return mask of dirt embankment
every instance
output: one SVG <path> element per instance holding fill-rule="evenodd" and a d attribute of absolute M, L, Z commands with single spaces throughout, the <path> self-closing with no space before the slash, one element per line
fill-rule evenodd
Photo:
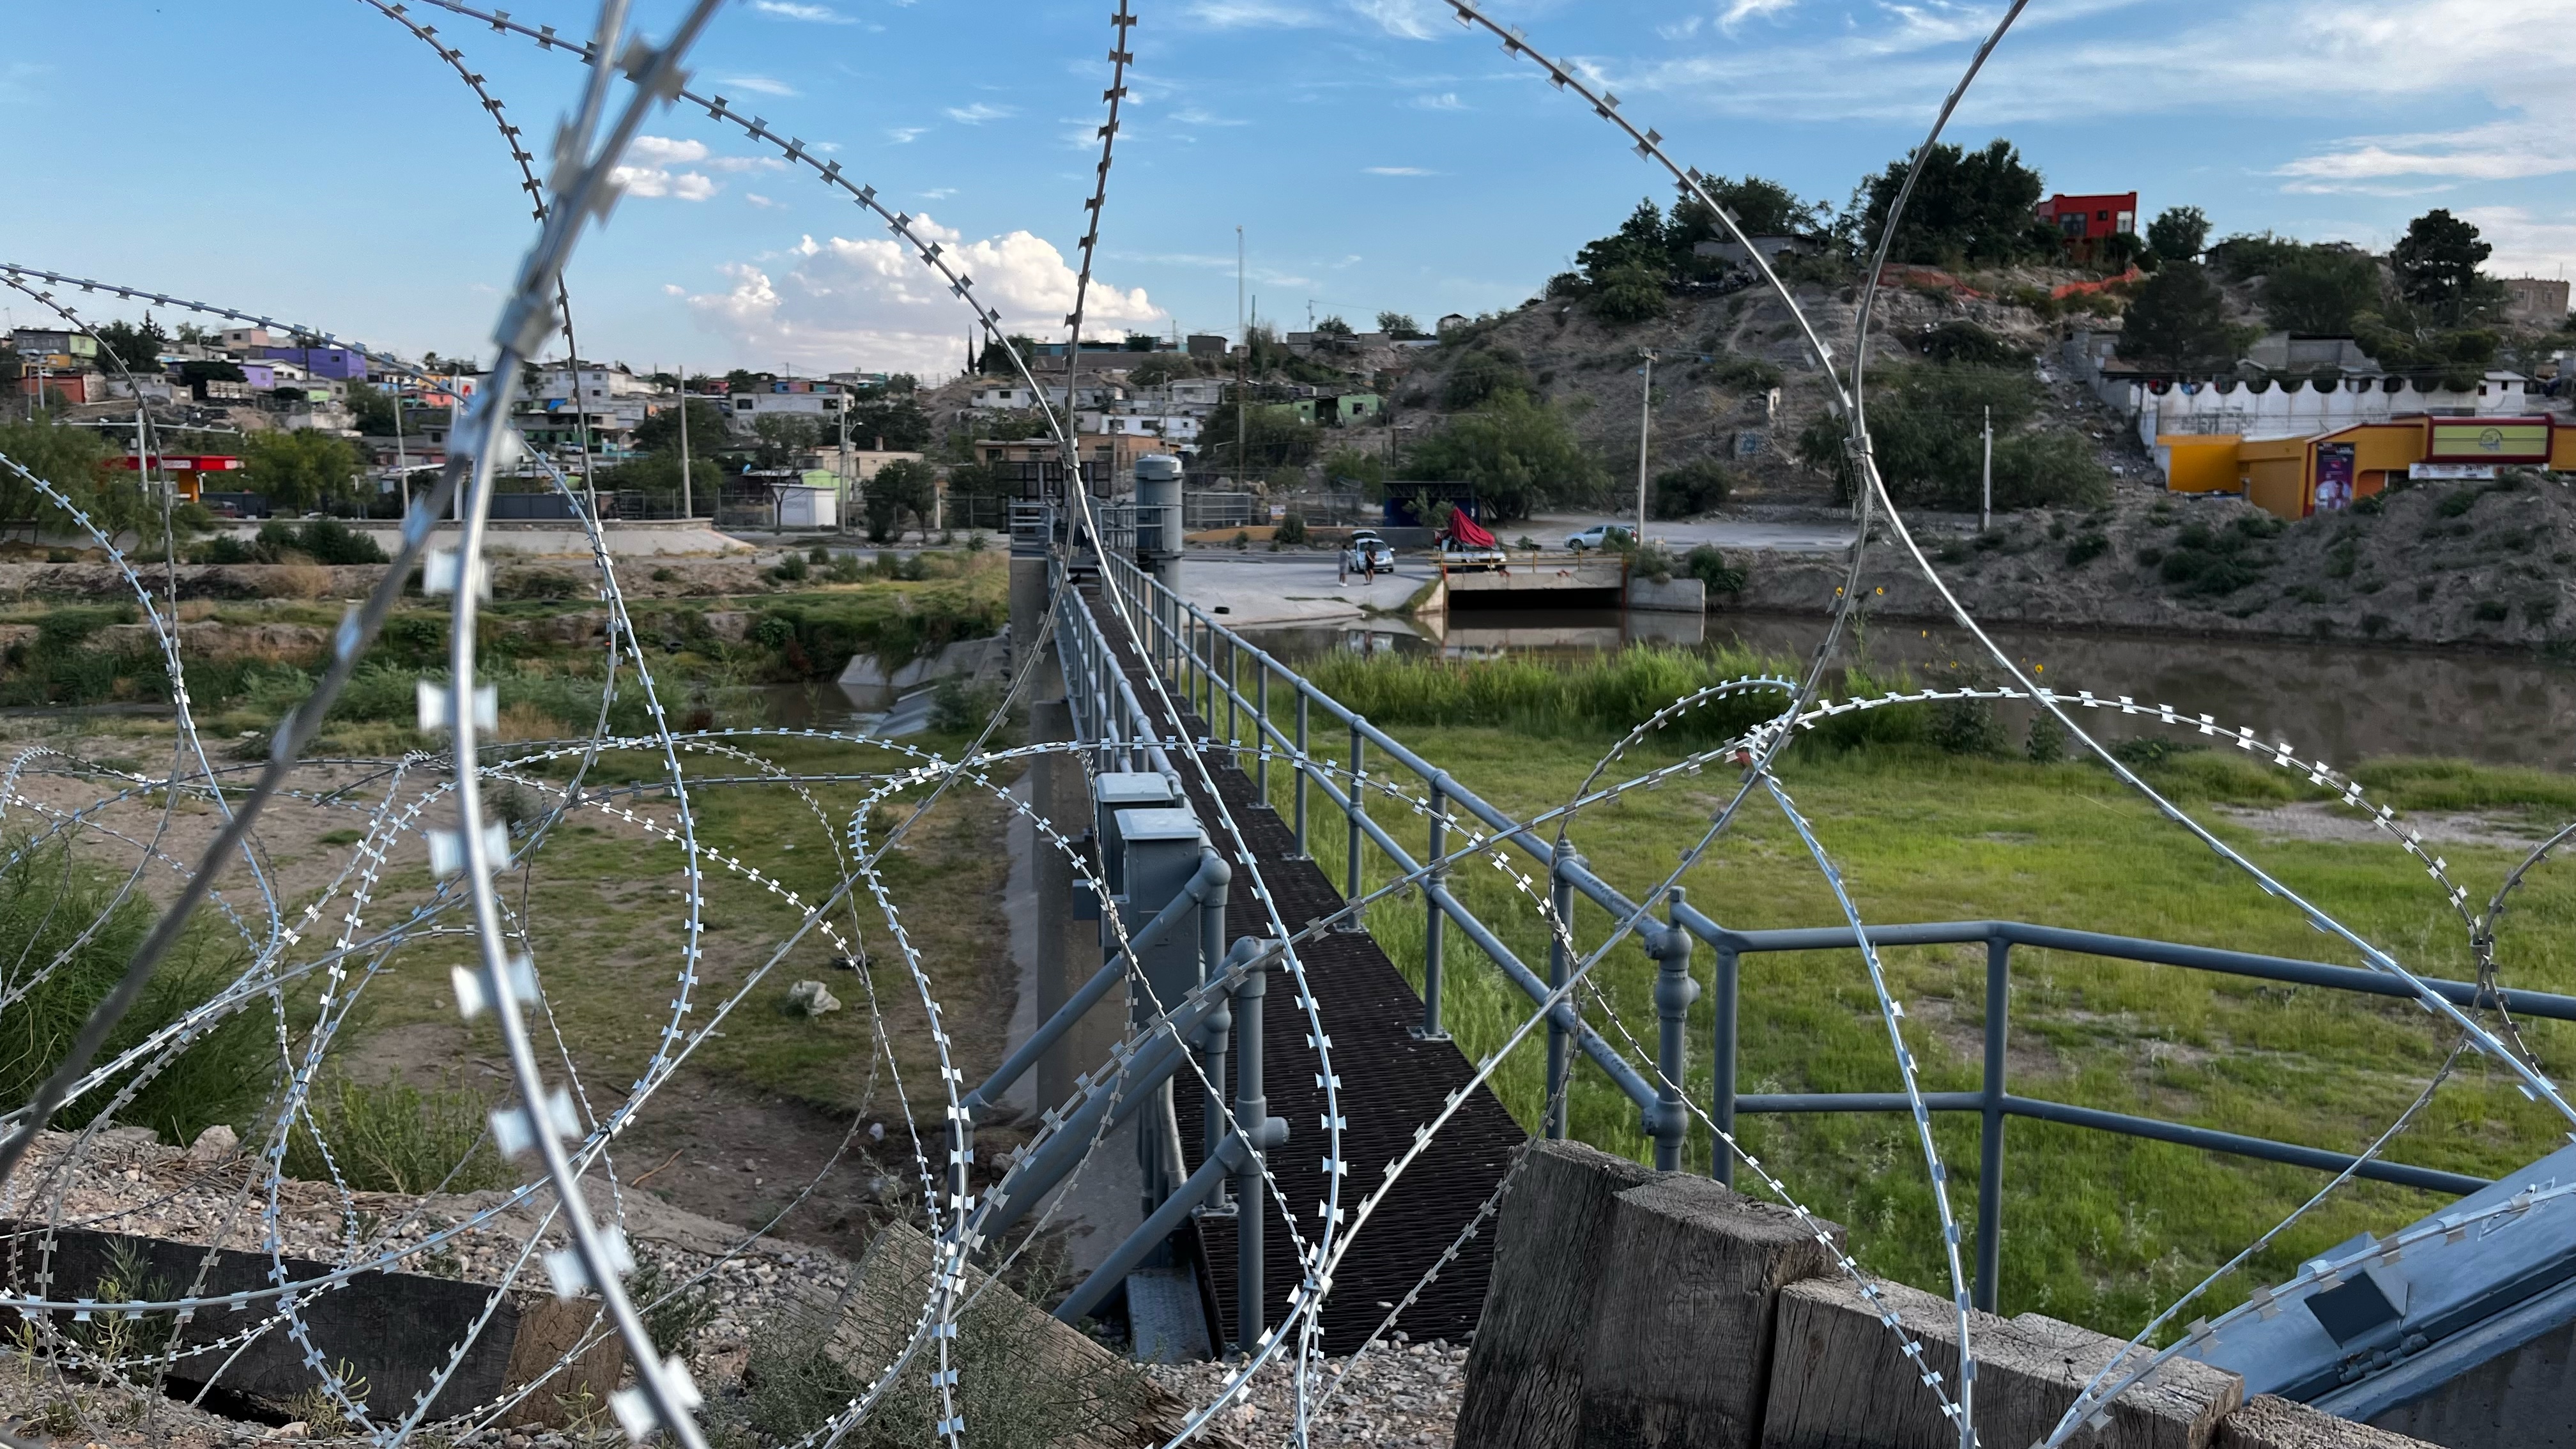
<path fill-rule="evenodd" d="M 288 563 L 227 565 L 181 564 L 175 570 L 181 600 L 304 599 L 355 599 L 375 588 L 388 566 L 380 564 L 333 566 Z M 770 592 L 781 586 L 767 571 L 782 555 L 773 554 L 651 558 L 619 561 L 616 572 L 619 591 L 627 598 L 719 597 Z M 130 602 L 135 595 L 127 573 L 103 560 L 66 563 L 0 563 L 0 601 L 48 598 Z M 597 598 L 598 578 L 594 564 L 586 558 L 563 557 L 494 564 L 493 591 L 498 598 Z M 159 597 L 165 592 L 170 571 L 158 564 L 138 565 L 135 574 Z"/>
<path fill-rule="evenodd" d="M 2576 493 L 2542 475 L 2491 483 L 2432 484 L 2401 489 L 2366 507 L 2285 524 L 2233 497 L 2197 498 L 2124 485 L 2110 508 L 2091 512 L 2041 511 L 2000 520 L 1994 532 L 1970 537 L 1917 525 L 1917 536 L 1944 581 L 1978 620 L 1997 624 L 2532 650 L 2576 650 Z M 1711 608 L 1796 613 L 1829 612 L 1843 578 L 1843 558 L 1754 552 L 1731 556 L 1748 577 L 1742 593 L 1714 598 Z M 1861 584 L 1867 612 L 1892 618 L 1947 619 L 1948 608 L 1897 546 L 1883 536 L 1872 544 Z"/>

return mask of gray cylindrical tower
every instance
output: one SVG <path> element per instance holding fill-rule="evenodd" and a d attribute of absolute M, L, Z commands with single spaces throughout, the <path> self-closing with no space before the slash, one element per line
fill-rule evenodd
<path fill-rule="evenodd" d="M 1173 583 L 1183 548 L 1183 468 L 1180 458 L 1167 455 L 1148 455 L 1138 458 L 1135 467 L 1138 563 L 1167 583 Z"/>

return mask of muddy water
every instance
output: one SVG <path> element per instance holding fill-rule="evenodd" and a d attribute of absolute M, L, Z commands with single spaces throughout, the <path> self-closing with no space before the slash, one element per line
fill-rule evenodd
<path fill-rule="evenodd" d="M 2434 755 L 2576 770 L 2576 668 L 2531 656 L 2019 629 L 1996 629 L 1996 642 L 2053 688 L 2174 706 L 2230 727 L 2252 726 L 2266 741 L 2287 741 L 2304 757 L 2338 763 L 2389 755 Z M 1401 620 L 1372 620 L 1366 626 L 1249 631 L 1282 657 L 1309 657 L 1328 649 L 1369 649 L 1479 657 L 1515 652 L 1569 656 L 1649 639 L 1689 648 L 1738 644 L 1802 661 L 1822 638 L 1823 622 L 1805 617 L 1718 615 L 1697 619 L 1600 611 L 1470 617 L 1435 637 Z M 1961 629 L 1903 626 L 1872 629 L 1862 642 L 1869 662 L 1881 672 L 1901 667 L 1923 683 L 1975 673 L 1985 656 Z M 2102 734 L 2116 738 L 2148 731 L 2134 722 L 2102 718 Z M 2007 710 L 2008 724 L 2018 730 L 2019 713 Z"/>

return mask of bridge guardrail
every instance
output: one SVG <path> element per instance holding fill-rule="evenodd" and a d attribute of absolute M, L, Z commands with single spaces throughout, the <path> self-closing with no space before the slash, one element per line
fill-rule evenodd
<path fill-rule="evenodd" d="M 1658 983 L 1658 1062 L 1645 1072 L 1584 1022 L 1568 1000 L 1549 1009 L 1546 1135 L 1565 1137 L 1562 1090 L 1574 1050 L 1592 1060 L 1639 1108 L 1661 1170 L 1678 1170 L 1690 1120 L 1679 1096 L 1687 1073 L 1688 941 L 1714 948 L 1711 1121 L 1730 1134 L 1739 1115 L 1911 1111 L 1903 1093 L 1743 1094 L 1736 1081 L 1742 956 L 1859 948 L 1851 926 L 1737 931 L 1702 913 L 1674 889 L 1661 925 L 1585 863 L 1468 788 L 1123 557 L 1102 556 L 1100 578 L 1136 618 L 1149 662 L 1209 727 L 1216 750 L 1241 749 L 1244 718 L 1293 768 L 1292 831 L 1301 856 L 1309 846 L 1311 786 L 1346 822 L 1346 898 L 1363 897 L 1363 845 L 1374 845 L 1400 876 L 1424 876 L 1425 956 L 1421 1035 L 1440 1038 L 1444 928 L 1452 923 L 1534 1003 L 1545 1003 L 1572 971 L 1561 935 L 1552 941 L 1546 977 L 1529 966 L 1367 812 L 1363 789 L 1369 748 L 1421 781 L 1432 803 L 1427 859 L 1441 863 L 1447 853 L 1443 801 L 1457 806 L 1548 872 L 1557 917 L 1568 921 L 1577 892 L 1621 920 L 1639 918 L 1642 941 L 1674 983 Z M 1986 943 L 1988 951 L 1981 1089 L 1922 1094 L 1926 1112 L 1977 1112 L 1981 1120 L 1974 1305 L 1995 1312 L 1998 1296 L 2005 1121 L 2016 1116 L 2338 1173 L 2354 1166 L 2353 1154 L 2009 1093 L 2006 1070 L 2012 949 L 2015 945 L 2387 997 L 2414 998 L 2407 984 L 2377 972 L 2332 964 L 2006 920 L 1872 925 L 1866 935 L 1874 946 Z M 1075 711 L 1083 739 L 1099 741 L 1106 767 L 1156 769 L 1177 779 L 1157 730 L 1078 593 L 1063 612 L 1068 696 L 1087 694 Z M 2523 1016 L 2576 1022 L 2576 997 L 2419 977 L 2433 991 L 2461 1007 L 2502 1007 Z M 2489 1185 L 2483 1178 L 2373 1158 L 2356 1176 L 2463 1195 Z M 1348 764 L 1308 757 L 1315 711 L 1349 731 Z M 1293 732 L 1271 716 L 1273 679 L 1294 691 Z M 1256 794 L 1267 805 L 1269 756 L 1263 748 L 1253 763 Z M 1732 1187 L 1734 1159 L 1713 1146 L 1711 1175 Z M 1255 673 L 1249 696 L 1241 676 L 1247 660 Z"/>

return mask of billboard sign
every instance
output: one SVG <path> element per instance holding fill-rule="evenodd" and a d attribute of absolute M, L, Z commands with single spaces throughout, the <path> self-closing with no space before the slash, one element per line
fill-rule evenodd
<path fill-rule="evenodd" d="M 2349 507 L 2353 499 L 2356 458 L 2356 445 L 2349 442 L 2318 444 L 2316 452 L 2315 485 L 2312 512 L 2336 511 Z"/>
<path fill-rule="evenodd" d="M 2546 463 L 2551 455 L 2551 421 L 2545 418 L 2461 419 L 2438 418 L 2430 420 L 2425 461 L 2475 463 Z"/>

